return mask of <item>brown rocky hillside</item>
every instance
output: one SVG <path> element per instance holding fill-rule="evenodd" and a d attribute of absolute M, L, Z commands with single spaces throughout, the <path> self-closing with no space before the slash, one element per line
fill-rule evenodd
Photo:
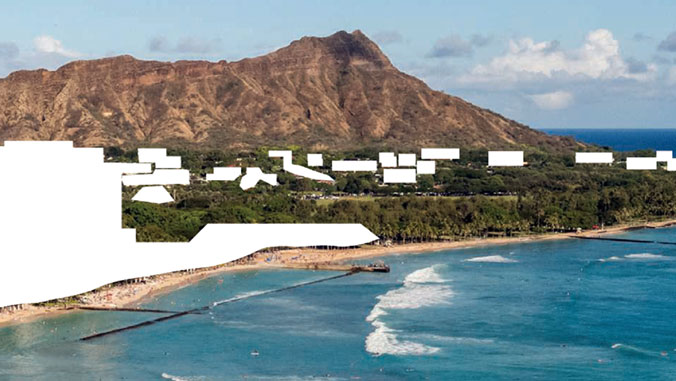
<path fill-rule="evenodd" d="M 325 38 L 305 37 L 265 56 L 233 62 L 178 61 L 174 63 L 138 60 L 130 56 L 72 62 L 54 71 L 40 70 L 15 72 L 0 81 L 0 140 L 73 140 L 80 146 L 141 145 L 197 145 L 214 148 L 296 144 L 319 148 L 355 147 L 361 145 L 389 145 L 394 147 L 433 146 L 470 146 L 494 149 L 528 145 L 565 149 L 577 145 L 572 139 L 549 136 L 455 97 L 430 89 L 425 83 L 396 69 L 375 43 L 359 31 L 349 33 L 341 31 Z"/>

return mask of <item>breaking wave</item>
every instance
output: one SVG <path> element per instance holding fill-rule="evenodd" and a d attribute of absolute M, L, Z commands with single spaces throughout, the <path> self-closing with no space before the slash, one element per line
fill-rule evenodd
<path fill-rule="evenodd" d="M 624 256 L 625 258 L 632 259 L 660 259 L 667 258 L 664 256 L 659 254 L 645 253 L 640 253 L 636 254 L 629 254 Z"/>
<path fill-rule="evenodd" d="M 616 343 L 611 346 L 611 348 L 617 350 L 622 351 L 628 354 L 640 355 L 645 356 L 659 356 L 660 354 L 659 352 L 651 351 L 646 349 L 633 346 L 620 343 Z"/>
<path fill-rule="evenodd" d="M 162 373 L 161 376 L 162 378 L 174 381 L 193 381 L 204 380 L 207 378 L 199 376 L 195 377 L 185 377 L 177 376 L 166 373 Z"/>
<path fill-rule="evenodd" d="M 601 262 L 607 262 L 620 261 L 623 259 L 621 258 L 616 256 L 612 256 L 608 258 L 602 258 L 597 261 Z"/>
<path fill-rule="evenodd" d="M 674 258 L 670 256 L 667 256 L 659 254 L 649 253 L 636 253 L 634 254 L 628 254 L 621 257 L 616 256 L 612 256 L 608 258 L 604 258 L 597 260 L 600 262 L 612 262 L 628 260 L 673 260 Z"/>
<path fill-rule="evenodd" d="M 495 255 L 491 256 L 487 256 L 465 259 L 465 262 L 471 262 L 492 263 L 514 263 L 518 262 L 517 260 L 506 258 L 502 256 L 498 255 Z"/>
<path fill-rule="evenodd" d="M 407 275 L 405 279 L 404 278 L 404 283 L 441 283 L 446 282 L 439 274 L 436 270 L 442 266 L 440 265 L 435 265 L 429 267 L 417 270 Z"/>
<path fill-rule="evenodd" d="M 365 345 L 367 352 L 377 355 L 387 354 L 392 355 L 420 355 L 433 354 L 441 350 L 437 347 L 429 346 L 424 344 L 406 340 L 399 340 L 397 333 L 401 331 L 394 330 L 386 326 L 386 324 L 376 319 L 372 324 L 376 329 L 367 336 Z"/>
<path fill-rule="evenodd" d="M 379 318 L 388 314 L 388 310 L 405 309 L 416 309 L 435 305 L 450 304 L 449 300 L 454 294 L 449 285 L 441 284 L 446 281 L 436 272 L 440 265 L 436 265 L 414 271 L 406 276 L 402 287 L 391 290 L 384 294 L 377 297 L 378 301 L 366 319 L 376 329 L 368 335 L 365 342 L 366 350 L 370 353 L 378 355 L 384 354 L 399 355 L 417 355 L 432 354 L 438 352 L 439 348 L 407 340 L 400 339 L 398 335 L 401 331 L 391 329 Z"/>

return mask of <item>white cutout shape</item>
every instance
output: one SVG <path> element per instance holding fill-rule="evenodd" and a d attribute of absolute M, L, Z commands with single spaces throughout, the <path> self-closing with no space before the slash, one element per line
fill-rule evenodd
<path fill-rule="evenodd" d="M 421 148 L 421 159 L 430 160 L 456 160 L 460 158 L 460 150 L 457 148 Z"/>
<path fill-rule="evenodd" d="M 288 172 L 301 177 L 305 177 L 313 180 L 322 181 L 334 182 L 333 178 L 327 175 L 302 166 L 293 164 L 292 161 L 292 151 L 287 150 L 283 151 L 269 151 L 269 157 L 281 157 L 283 160 L 283 169 Z"/>
<path fill-rule="evenodd" d="M 307 158 L 308 166 L 313 167 L 322 167 L 323 165 L 323 155 L 321 154 L 315 154 L 309 153 L 308 155 L 307 153 Z"/>
<path fill-rule="evenodd" d="M 332 161 L 332 170 L 335 172 L 356 172 L 360 171 L 371 172 L 376 172 L 378 162 L 373 160 L 339 160 L 335 161 Z"/>
<path fill-rule="evenodd" d="M 379 155 L 379 161 L 381 166 L 384 167 L 391 167 L 389 168 L 397 167 L 397 156 L 392 152 L 380 152 Z"/>
<path fill-rule="evenodd" d="M 495 167 L 501 167 L 524 166 L 524 156 L 523 151 L 488 151 L 488 166 Z"/>
<path fill-rule="evenodd" d="M 209 224 L 190 243 L 136 243 L 134 229 L 121 229 L 121 166 L 103 162 L 103 148 L 73 148 L 72 142 L 7 142 L 0 149 L 0 230 L 2 236 L 2 247 L 0 251 L 0 306 L 40 302 L 79 294 L 116 281 L 187 269 L 213 266 L 235 260 L 267 247 L 328 246 L 354 246 L 377 240 L 376 236 L 360 224 Z"/>
<path fill-rule="evenodd" d="M 158 204 L 173 202 L 174 200 L 173 198 L 163 186 L 147 186 L 142 188 L 132 197 L 132 201 L 137 201 L 153 203 Z"/>
<path fill-rule="evenodd" d="M 398 157 L 399 157 L 399 161 L 398 166 L 401 167 L 408 167 L 415 166 L 417 158 L 416 159 L 416 154 L 402 154 L 400 153 Z"/>
<path fill-rule="evenodd" d="M 394 169 L 390 168 L 385 168 L 387 169 L 383 169 L 383 183 L 416 183 L 416 169 L 408 169 L 398 168 Z"/>
<path fill-rule="evenodd" d="M 240 182 L 240 189 L 246 190 L 255 187 L 259 181 L 262 181 L 274 186 L 278 185 L 277 178 L 277 174 L 267 174 L 263 173 L 261 169 L 257 167 L 248 167 L 246 170 L 246 173 L 242 178 Z"/>
<path fill-rule="evenodd" d="M 612 152 L 576 152 L 575 157 L 576 163 L 581 164 L 612 164 L 614 160 Z"/>
<path fill-rule="evenodd" d="M 436 162 L 432 160 L 418 160 L 416 165 L 417 173 L 418 174 L 435 174 L 436 168 Z"/>

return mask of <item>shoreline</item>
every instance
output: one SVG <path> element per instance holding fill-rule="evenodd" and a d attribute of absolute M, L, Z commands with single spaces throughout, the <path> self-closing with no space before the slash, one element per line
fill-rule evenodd
<path fill-rule="evenodd" d="M 573 236 L 594 236 L 619 233 L 646 228 L 661 228 L 676 225 L 676 219 L 662 221 L 619 225 L 600 230 L 591 230 L 580 233 L 567 232 L 538 234 L 521 237 L 476 238 L 458 241 L 418 242 L 386 246 L 374 245 L 367 245 L 357 248 L 326 250 L 319 250 L 306 248 L 290 249 L 254 253 L 250 261 L 240 260 L 209 268 L 164 274 L 148 277 L 137 283 L 130 282 L 118 285 L 107 285 L 90 292 L 78 296 L 82 303 L 48 306 L 26 305 L 25 308 L 13 311 L 0 310 L 0 328 L 11 325 L 16 325 L 43 318 L 53 317 L 68 312 L 77 311 L 79 306 L 103 308 L 135 308 L 153 298 L 195 283 L 201 280 L 221 273 L 265 269 L 296 269 L 304 265 L 318 265 L 399 254 L 425 253 L 464 248 L 567 239 Z"/>

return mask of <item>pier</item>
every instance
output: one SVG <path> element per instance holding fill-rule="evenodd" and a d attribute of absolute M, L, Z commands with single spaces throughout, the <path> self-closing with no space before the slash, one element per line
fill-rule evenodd
<path fill-rule="evenodd" d="M 359 270 L 350 268 L 352 270 L 341 274 L 306 282 L 294 284 L 289 286 L 254 294 L 239 297 L 235 297 L 211 303 L 211 304 L 183 311 L 175 312 L 167 312 L 169 315 L 146 321 L 132 325 L 111 330 L 99 333 L 95 333 L 78 339 L 82 341 L 87 341 L 122 332 L 147 326 L 164 321 L 173 319 L 191 314 L 199 314 L 224 304 L 232 303 L 247 299 L 281 292 L 328 281 L 351 276 L 359 272 Z M 145 310 L 126 309 L 141 312 Z M 356 266 L 368 268 L 370 266 Z M 147 310 L 144 312 L 151 312 L 151 310 Z M 382 269 L 381 266 L 376 268 Z M 386 270 L 389 271 L 389 266 Z M 374 272 L 377 270 L 370 270 Z"/>

